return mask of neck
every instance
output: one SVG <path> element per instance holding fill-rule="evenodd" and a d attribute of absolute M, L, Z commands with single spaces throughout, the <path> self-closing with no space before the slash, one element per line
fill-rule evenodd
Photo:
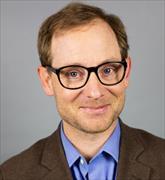
<path fill-rule="evenodd" d="M 80 154 L 84 156 L 87 161 L 89 161 L 93 156 L 97 154 L 97 153 L 105 143 L 109 137 L 110 137 L 114 130 L 117 124 L 117 120 L 115 120 L 110 127 L 106 131 L 99 133 L 87 133 L 75 128 L 69 124 L 64 121 L 63 122 L 63 126 L 64 132 L 67 137 L 75 147 L 80 153 Z"/>

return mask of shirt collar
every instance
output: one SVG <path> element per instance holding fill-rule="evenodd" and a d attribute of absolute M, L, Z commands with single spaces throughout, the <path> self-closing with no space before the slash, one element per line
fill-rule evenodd
<path fill-rule="evenodd" d="M 98 153 L 93 157 L 91 161 L 97 156 L 101 153 L 104 152 L 105 152 L 114 158 L 115 161 L 118 162 L 119 155 L 120 137 L 120 126 L 119 121 L 118 121 L 115 129 L 112 134 L 105 143 Z M 83 158 L 82 156 L 66 136 L 63 130 L 63 126 L 61 122 L 61 131 L 60 129 L 61 138 L 65 153 L 69 166 L 70 168 L 80 157 Z"/>
<path fill-rule="evenodd" d="M 105 143 L 98 153 L 101 154 L 99 153 L 105 152 L 112 156 L 115 160 L 117 163 L 119 158 L 119 154 L 120 138 L 120 125 L 118 120 L 116 127 L 113 132 L 112 134 Z"/>
<path fill-rule="evenodd" d="M 64 133 L 63 129 L 63 125 L 61 122 L 61 129 L 60 134 L 61 132 L 61 138 L 65 153 L 69 166 L 70 167 L 74 164 L 77 159 L 81 156 L 77 149 L 76 149 L 70 141 L 66 136 Z"/>

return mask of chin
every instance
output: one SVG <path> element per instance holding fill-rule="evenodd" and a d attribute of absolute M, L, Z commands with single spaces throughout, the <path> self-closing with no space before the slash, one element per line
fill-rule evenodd
<path fill-rule="evenodd" d="M 95 133 L 102 133 L 108 130 L 109 128 L 110 130 L 112 126 L 113 129 L 112 125 L 114 121 L 112 118 L 110 121 L 110 118 L 106 119 L 104 118 L 100 118 L 96 117 L 95 119 L 91 118 L 93 119 L 88 119 L 87 123 L 86 121 L 85 123 L 82 119 L 81 123 L 82 122 L 81 124 L 77 123 L 79 124 L 76 123 L 75 127 L 80 130 L 86 133 L 94 134 Z"/>

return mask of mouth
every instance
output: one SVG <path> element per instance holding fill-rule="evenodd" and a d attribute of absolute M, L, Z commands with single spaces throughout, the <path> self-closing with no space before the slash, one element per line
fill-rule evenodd
<path fill-rule="evenodd" d="M 105 113 L 108 109 L 109 105 L 108 103 L 107 105 L 95 106 L 97 107 L 93 106 L 90 106 L 80 107 L 81 110 L 86 113 L 91 114 L 96 114 L 97 115 Z"/>

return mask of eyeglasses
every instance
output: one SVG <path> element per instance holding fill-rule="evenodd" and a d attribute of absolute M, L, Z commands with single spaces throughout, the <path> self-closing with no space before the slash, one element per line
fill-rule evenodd
<path fill-rule="evenodd" d="M 91 72 L 94 72 L 96 75 L 101 84 L 108 86 L 112 86 L 117 84 L 121 82 L 124 78 L 126 69 L 127 68 L 127 64 L 125 60 L 121 60 L 123 61 L 114 61 L 106 62 L 95 67 L 87 67 L 76 65 L 71 65 L 62 67 L 57 69 L 50 66 L 46 66 L 49 71 L 51 71 L 56 74 L 61 85 L 65 88 L 75 90 L 73 89 L 78 89 L 84 87 L 88 81 L 88 80 L 90 76 Z"/>

